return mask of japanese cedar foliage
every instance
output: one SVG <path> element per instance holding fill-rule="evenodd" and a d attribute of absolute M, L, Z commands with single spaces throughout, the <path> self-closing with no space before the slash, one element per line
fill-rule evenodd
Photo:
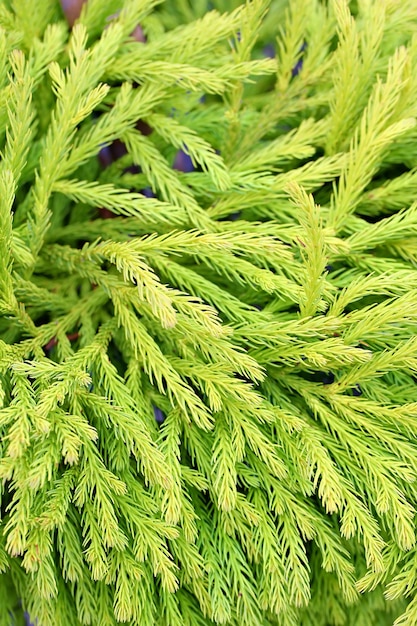
<path fill-rule="evenodd" d="M 415 521 L 417 498 L 417 203 L 417 5 L 415 0 L 289 0 L 218 1 L 89 0 L 71 32 L 55 0 L 0 0 L 0 315 L 1 447 L 0 624 L 6 626 L 26 609 L 40 626 L 112 626 L 121 622 L 144 626 L 248 626 L 413 625 L 417 623 Z M 128 152 L 103 170 L 96 154 L 119 139 Z M 171 169 L 178 149 L 190 154 L 194 171 Z M 136 42 L 130 35 L 140 23 L 147 43 Z M 273 60 L 263 53 L 267 43 L 276 46 Z"/>

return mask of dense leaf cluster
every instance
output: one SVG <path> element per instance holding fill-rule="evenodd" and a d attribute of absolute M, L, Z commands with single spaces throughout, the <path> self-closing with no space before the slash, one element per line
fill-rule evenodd
<path fill-rule="evenodd" d="M 18 599 L 40 626 L 114 626 L 121 622 L 141 626 L 352 626 L 417 624 L 417 564 L 415 516 L 417 501 L 417 202 L 417 5 L 414 0 L 251 0 L 246 3 L 223 0 L 88 0 L 71 29 L 58 1 L 0 0 L 0 507 L 0 625 L 9 626 L 12 613 L 19 618 Z"/>

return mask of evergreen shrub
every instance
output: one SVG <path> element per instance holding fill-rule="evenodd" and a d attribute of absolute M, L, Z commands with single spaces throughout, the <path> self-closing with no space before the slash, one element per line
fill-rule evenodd
<path fill-rule="evenodd" d="M 416 480 L 417 470 L 417 3 L 413 0 L 165 0 L 89 0 L 85 3 L 53 0 L 0 0 L 0 527 L 0 626 L 18 624 L 26 611 L 39 626 L 210 626 L 369 626 L 417 624 Z"/>

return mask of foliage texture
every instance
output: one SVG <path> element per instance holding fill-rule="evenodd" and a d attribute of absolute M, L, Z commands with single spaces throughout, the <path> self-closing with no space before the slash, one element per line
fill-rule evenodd
<path fill-rule="evenodd" d="M 7 626 L 27 611 L 40 626 L 114 626 L 121 622 L 140 626 L 329 626 L 416 625 L 417 557 L 415 515 L 417 500 L 417 126 L 417 5 L 415 0 L 253 0 L 245 3 L 228 0 L 89 0 L 68 25 L 58 0 L 0 0 L 0 527 L 0 625 Z"/>

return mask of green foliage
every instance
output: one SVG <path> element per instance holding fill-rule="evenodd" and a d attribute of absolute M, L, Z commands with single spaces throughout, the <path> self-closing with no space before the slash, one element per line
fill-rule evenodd
<path fill-rule="evenodd" d="M 330 626 L 415 625 L 417 621 L 417 557 L 415 516 L 417 501 L 417 201 L 417 5 L 414 0 L 250 0 L 246 3 L 223 0 L 88 0 L 71 30 L 55 0 L 0 0 L 0 525 L 0 626 L 18 623 L 24 609 L 42 626 L 113 626 L 121 622 L 140 626 Z M 123 156 L 103 169 L 96 155 L 119 140 L 125 147 Z M 184 172 L 172 167 L 178 149 L 188 154 L 195 168 Z M 263 55 L 264 45 L 275 43 L 276 58 Z M 131 37 L 139 23 L 147 42 Z M 164 420 L 155 420 L 154 407 L 163 412 Z"/>

